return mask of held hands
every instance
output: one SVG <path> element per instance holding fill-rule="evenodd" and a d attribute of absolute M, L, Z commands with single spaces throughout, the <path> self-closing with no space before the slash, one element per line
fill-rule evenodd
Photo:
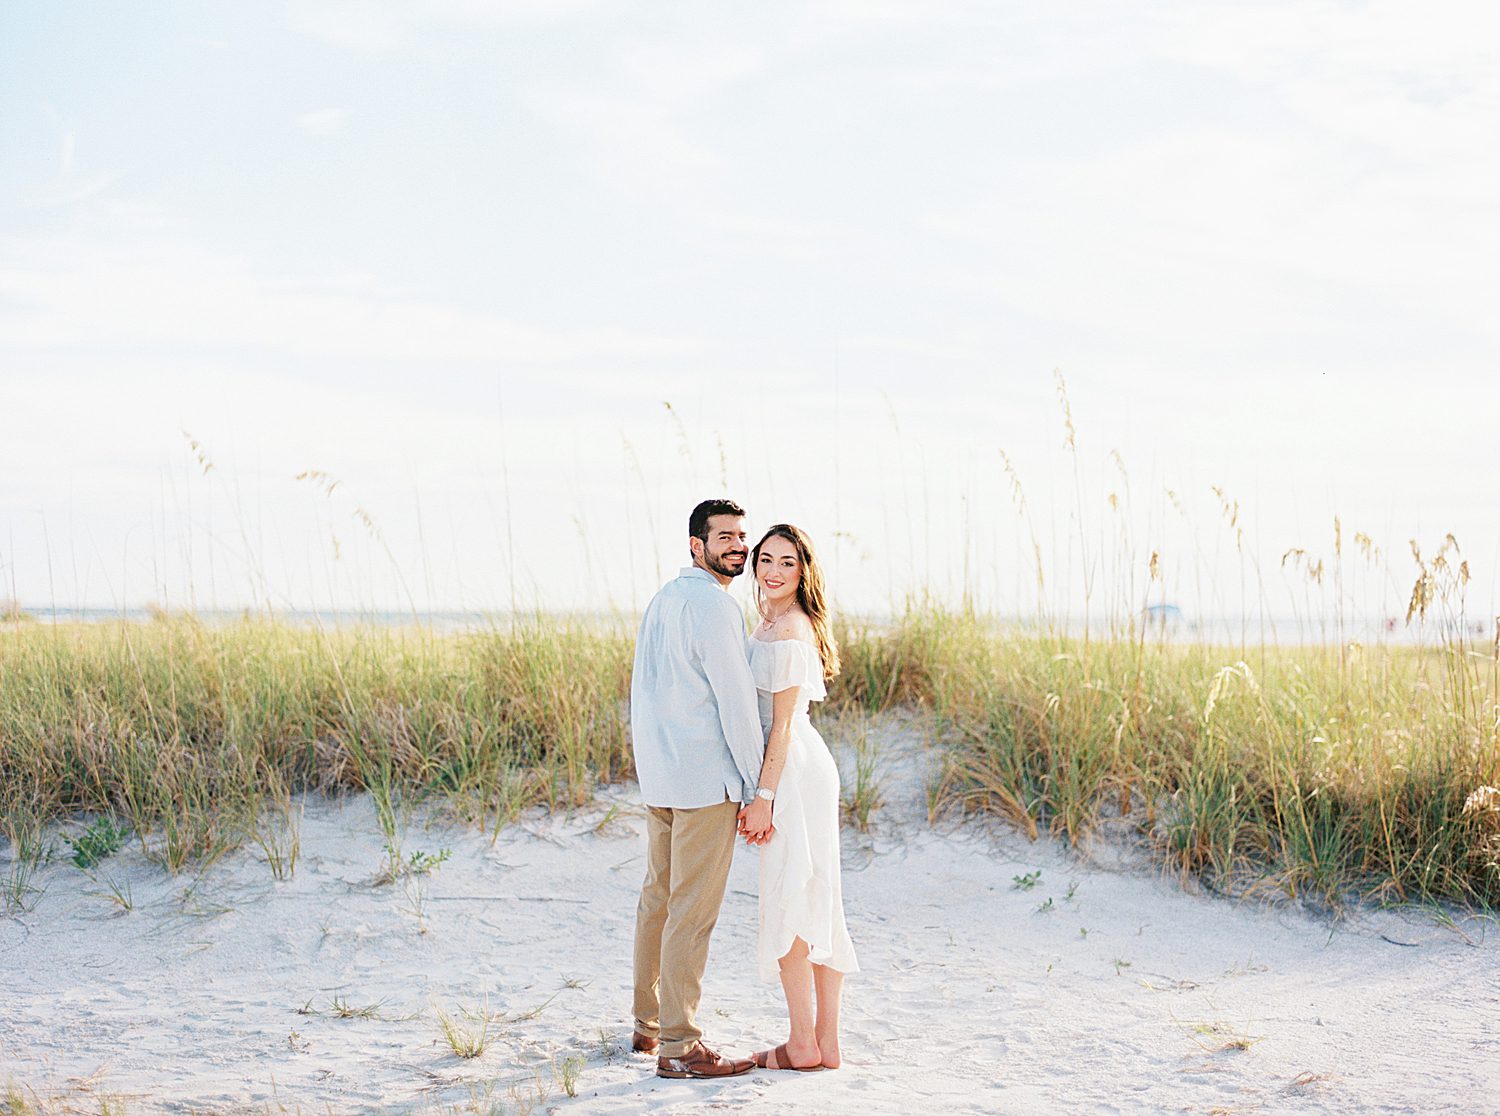
<path fill-rule="evenodd" d="M 772 803 L 762 798 L 757 798 L 749 804 L 742 807 L 737 816 L 737 825 L 738 833 L 745 838 L 748 845 L 755 846 L 762 845 L 768 842 L 775 833 L 772 823 Z"/>

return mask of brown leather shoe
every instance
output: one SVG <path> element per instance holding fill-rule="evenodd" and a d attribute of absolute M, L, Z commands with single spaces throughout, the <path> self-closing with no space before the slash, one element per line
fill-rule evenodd
<path fill-rule="evenodd" d="M 659 1040 L 655 1037 L 643 1033 L 639 1031 L 634 1031 L 632 1041 L 632 1051 L 640 1053 L 655 1054 L 659 1047 Z"/>
<path fill-rule="evenodd" d="M 743 1074 L 754 1068 L 754 1062 L 750 1059 L 733 1060 L 725 1058 L 699 1042 L 678 1058 L 658 1057 L 657 1076 L 668 1078 L 718 1078 Z"/>

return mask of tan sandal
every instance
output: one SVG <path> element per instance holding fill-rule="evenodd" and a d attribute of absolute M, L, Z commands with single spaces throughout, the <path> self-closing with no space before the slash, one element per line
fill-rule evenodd
<path fill-rule="evenodd" d="M 788 1052 L 788 1044 L 784 1043 L 772 1050 L 756 1052 L 753 1056 L 756 1067 L 762 1069 L 783 1070 L 799 1072 L 812 1072 L 821 1071 L 826 1068 L 820 1063 L 808 1066 L 795 1066 L 790 1064 L 790 1058 Z M 773 1067 L 768 1064 L 773 1057 L 779 1065 Z"/>

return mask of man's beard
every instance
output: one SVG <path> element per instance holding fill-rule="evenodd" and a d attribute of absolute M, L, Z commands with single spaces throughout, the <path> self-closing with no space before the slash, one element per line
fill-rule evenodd
<path fill-rule="evenodd" d="M 738 554 L 734 555 L 739 559 L 738 565 L 733 567 L 728 564 L 727 560 L 730 556 L 730 552 L 715 556 L 705 550 L 704 557 L 704 563 L 710 571 L 725 577 L 732 578 L 740 575 L 744 571 L 747 560 L 746 556 Z"/>

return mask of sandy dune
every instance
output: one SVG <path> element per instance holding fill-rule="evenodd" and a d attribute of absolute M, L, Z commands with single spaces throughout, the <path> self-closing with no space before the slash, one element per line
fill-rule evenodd
<path fill-rule="evenodd" d="M 918 733 L 895 720 L 883 726 L 888 800 L 869 835 L 845 833 L 847 915 L 865 971 L 849 981 L 844 1069 L 804 1075 L 759 1072 L 721 1084 L 656 1080 L 651 1059 L 629 1053 L 629 950 L 644 849 L 631 786 L 604 793 L 596 807 L 572 816 L 532 816 L 491 843 L 485 834 L 420 816 L 408 819 L 404 851 L 452 854 L 429 875 L 372 886 L 385 854 L 369 799 L 308 800 L 301 828 L 302 860 L 292 881 L 275 882 L 259 850 L 251 846 L 195 877 L 169 877 L 133 847 L 106 861 L 96 881 L 60 857 L 40 875 L 46 891 L 32 911 L 0 922 L 0 1081 L 43 1106 L 98 1111 L 101 1098 L 123 1101 L 124 1111 L 488 1111 L 829 1113 L 1500 1112 L 1500 941 L 1491 921 L 1425 912 L 1365 912 L 1335 923 L 1291 908 L 1252 907 L 1186 893 L 1137 869 L 1110 867 L 984 824 L 924 823 Z M 739 850 L 706 981 L 703 1021 L 712 1044 L 744 1053 L 783 1039 L 779 990 L 754 979 L 755 852 Z M 487 1014 L 489 1047 L 475 1059 L 457 1058 L 442 1035 L 439 1011 L 473 1032 Z M 108 897 L 105 875 L 130 889 L 130 911 Z"/>

